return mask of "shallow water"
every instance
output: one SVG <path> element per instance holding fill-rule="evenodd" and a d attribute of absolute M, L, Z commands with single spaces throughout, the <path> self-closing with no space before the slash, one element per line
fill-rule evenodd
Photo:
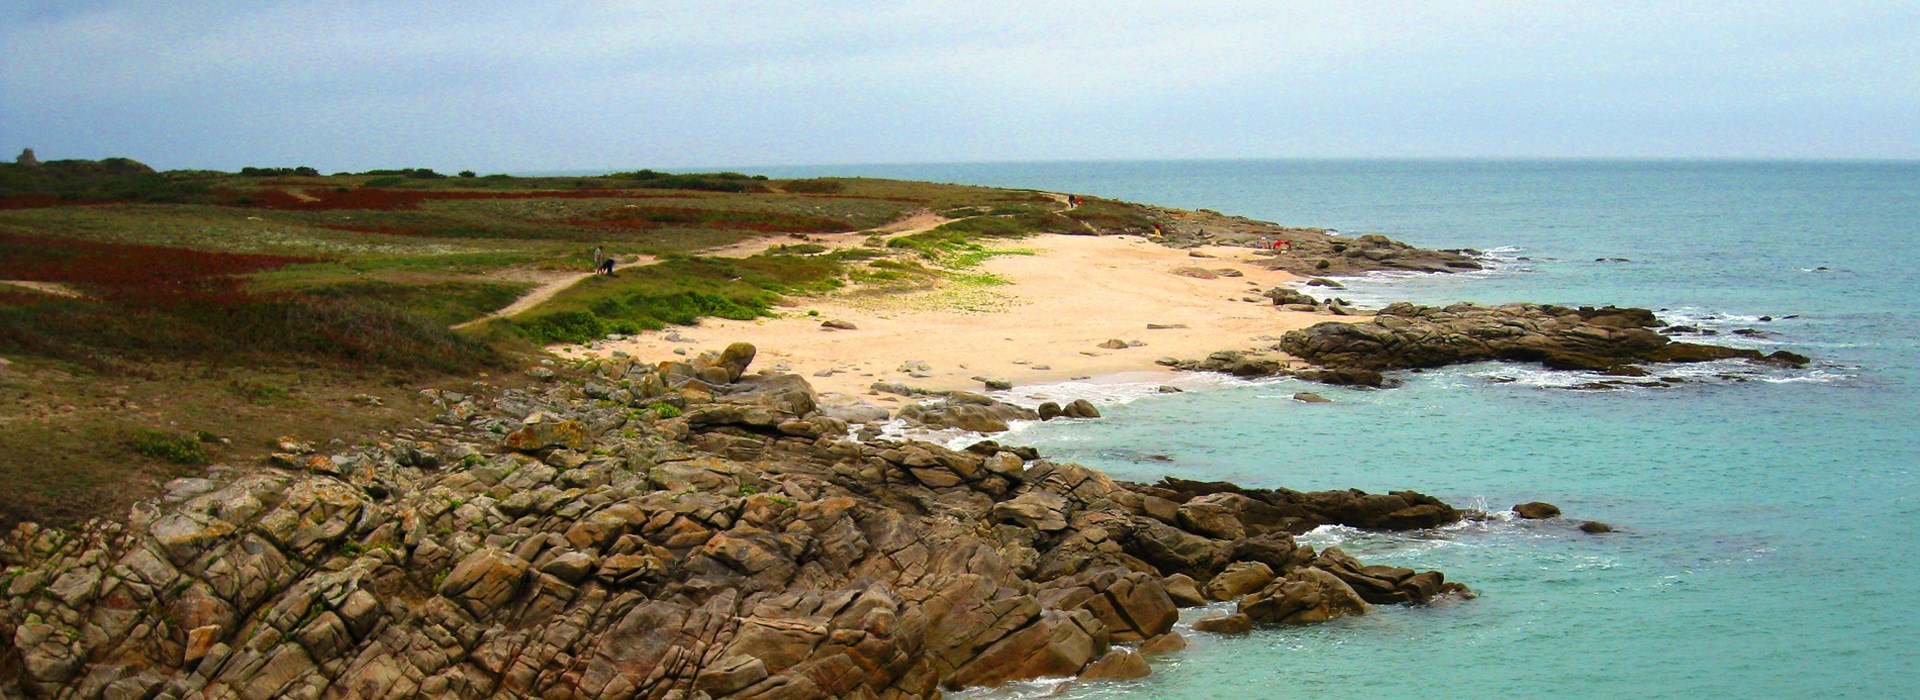
<path fill-rule="evenodd" d="M 1461 505 L 1499 510 L 1534 499 L 1560 504 L 1571 521 L 1497 521 L 1405 536 L 1322 529 L 1303 539 L 1317 546 L 1338 545 L 1370 562 L 1439 569 L 1482 594 L 1457 605 L 1383 608 L 1375 615 L 1307 628 L 1263 630 L 1241 640 L 1194 634 L 1195 646 L 1138 683 L 1069 685 L 1063 697 L 1245 698 L 1416 693 L 1444 698 L 1540 692 L 1566 696 L 1898 697 L 1920 695 L 1920 597 L 1908 576 L 1920 542 L 1920 313 L 1912 302 L 1920 266 L 1920 164 L 1611 162 L 1190 162 L 846 167 L 784 170 L 773 174 L 853 173 L 1071 191 L 1336 229 L 1344 233 L 1382 232 L 1419 245 L 1495 250 L 1496 268 L 1477 275 L 1358 279 L 1341 295 L 1358 302 L 1530 301 L 1647 306 L 1666 319 L 1723 331 L 1709 341 L 1796 350 L 1817 359 L 1807 370 L 1758 370 L 1736 362 L 1673 370 L 1692 381 L 1667 389 L 1577 390 L 1586 377 L 1491 363 L 1410 375 L 1401 389 L 1370 392 L 1281 382 L 1215 382 L 1215 388 L 1168 395 L 1100 389 L 1104 420 L 1027 425 L 1005 438 L 1130 479 L 1148 481 L 1167 475 L 1301 489 L 1417 489 Z M 1621 531 L 1593 537 L 1573 529 L 1582 518 L 1606 521 Z M 1049 694 L 1057 684 L 1040 683 L 988 693 L 988 697 Z M 1316 390 L 1335 403 L 1309 406 L 1289 399 L 1298 390 Z M 1750 326 L 1770 336 L 1748 340 L 1723 333 Z"/>

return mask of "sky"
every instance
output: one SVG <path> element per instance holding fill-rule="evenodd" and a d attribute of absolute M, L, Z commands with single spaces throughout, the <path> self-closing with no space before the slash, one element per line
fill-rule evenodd
<path fill-rule="evenodd" d="M 0 159 L 32 146 L 41 159 L 128 156 L 163 169 L 309 165 L 327 172 L 402 167 L 509 172 L 723 166 L 1008 161 L 1313 158 L 1669 158 L 1920 159 L 1920 2 L 1507 1 L 1405 2 L 998 2 L 358 2 L 9 0 L 0 11 Z"/>

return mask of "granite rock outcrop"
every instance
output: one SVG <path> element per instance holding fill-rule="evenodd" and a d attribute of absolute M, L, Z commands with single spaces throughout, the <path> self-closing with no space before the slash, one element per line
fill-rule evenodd
<path fill-rule="evenodd" d="M 319 456 L 327 469 L 231 468 L 134 507 L 127 517 L 67 531 L 22 524 L 0 540 L 6 598 L 0 609 L 0 693 L 30 697 L 575 697 L 579 698 L 926 697 L 951 689 L 1044 677 L 1136 678 L 1147 669 L 1143 656 L 1113 646 L 1138 641 L 1165 650 L 1181 604 L 1196 604 L 1200 590 L 1247 592 L 1240 604 L 1253 621 L 1296 624 L 1365 611 L 1367 605 L 1422 602 L 1466 591 L 1432 573 L 1363 565 L 1338 552 L 1297 545 L 1291 535 L 1326 523 L 1397 529 L 1432 527 L 1459 519 L 1455 509 L 1418 493 L 1297 492 L 1168 479 L 1153 486 L 1121 482 L 1079 465 L 1042 459 L 1030 449 L 992 445 L 957 451 L 932 443 L 853 438 L 798 376 L 749 370 L 750 345 L 688 360 L 647 365 L 626 359 L 591 363 L 531 388 L 422 392 L 444 411 L 438 418 Z"/>

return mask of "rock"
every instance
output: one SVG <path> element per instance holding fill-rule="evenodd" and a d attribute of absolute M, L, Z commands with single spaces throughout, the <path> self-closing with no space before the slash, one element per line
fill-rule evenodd
<path fill-rule="evenodd" d="M 1254 622 L 1296 625 L 1316 623 L 1347 616 L 1364 614 L 1372 608 L 1349 585 L 1333 574 L 1318 568 L 1302 568 L 1262 589 L 1241 599 L 1238 610 Z"/>
<path fill-rule="evenodd" d="M 736 342 L 727 346 L 715 361 L 713 365 L 724 368 L 727 372 L 726 382 L 736 382 L 743 376 L 757 354 L 757 348 L 750 343 Z"/>
<path fill-rule="evenodd" d="M 1548 519 L 1560 516 L 1561 510 L 1555 505 L 1542 502 L 1529 502 L 1514 506 L 1512 510 L 1522 519 Z"/>
<path fill-rule="evenodd" d="M 1461 303 L 1439 308 L 1398 302 L 1380 310 L 1371 320 L 1362 323 L 1328 322 L 1284 334 L 1278 348 L 1327 370 L 1386 370 L 1428 368 L 1490 360 L 1538 362 L 1555 369 L 1602 370 L 1642 362 L 1694 362 L 1733 358 L 1761 358 L 1759 351 L 1674 342 L 1654 329 L 1661 325 L 1648 309 L 1609 307 L 1572 308 L 1537 304 L 1480 305 Z M 1339 375 L 1310 375 L 1303 371 L 1300 376 L 1318 381 L 1338 381 L 1349 378 Z"/>
<path fill-rule="evenodd" d="M 1207 600 L 1201 593 L 1194 580 L 1185 574 L 1175 574 L 1163 579 L 1163 587 L 1173 602 L 1179 607 L 1198 607 L 1206 604 Z"/>
<path fill-rule="evenodd" d="M 1091 661 L 1105 654 L 1109 647 L 1103 627 L 1086 611 L 1070 613 L 1049 609 L 1041 613 L 1037 620 L 992 644 L 954 671 L 946 682 L 947 687 L 955 689 L 971 686 L 996 686 L 1015 680 L 1075 675 Z M 1096 630 L 1102 634 L 1095 634 L 1088 629 Z"/>
<path fill-rule="evenodd" d="M 1100 418 L 1102 414 L 1092 403 L 1085 399 L 1075 399 L 1062 409 L 1062 415 L 1071 418 Z"/>
<path fill-rule="evenodd" d="M 1190 328 L 1187 324 L 1181 323 L 1164 324 L 1153 323 L 1148 323 L 1145 327 L 1149 330 L 1184 329 Z"/>
<path fill-rule="evenodd" d="M 1343 285 L 1335 281 L 1329 279 L 1318 277 L 1308 279 L 1306 283 L 1309 286 L 1323 287 L 1334 289 L 1344 289 Z"/>
<path fill-rule="evenodd" d="M 1600 534 L 1613 532 L 1614 528 L 1604 522 L 1594 521 L 1587 521 L 1582 523 L 1579 527 L 1580 531 L 1590 534 Z"/>
<path fill-rule="evenodd" d="M 1120 482 L 1079 464 L 1041 460 L 1035 450 L 980 441 L 961 451 L 911 439 L 844 436 L 847 417 L 885 409 L 815 396 L 804 380 L 777 370 L 746 375 L 745 352 L 652 364 L 617 359 L 579 365 L 551 381 L 426 394 L 427 400 L 466 407 L 461 421 L 395 425 L 388 434 L 335 438 L 322 453 L 286 459 L 321 472 L 212 469 L 133 506 L 128 523 L 102 520 L 58 532 L 24 523 L 0 535 L 10 605 L 0 605 L 0 626 L 16 653 L 7 686 L 35 697 L 320 697 L 330 695 L 473 697 L 930 697 L 945 690 L 1048 677 L 1114 678 L 1139 674 L 1139 658 L 1179 649 L 1178 606 L 1206 603 L 1196 578 L 1219 590 L 1262 568 L 1284 576 L 1325 569 L 1369 601 L 1471 593 L 1435 573 L 1367 566 L 1340 553 L 1297 546 L 1289 534 L 1323 524 L 1422 527 L 1459 515 L 1443 503 L 1416 493 L 1297 492 L 1168 479 L 1153 485 Z M 952 418 L 1036 415 L 979 394 L 948 391 L 903 414 Z M 1054 408 L 1056 415 L 1098 415 L 1085 403 Z M 518 451 L 487 450 L 509 433 Z M 1141 644 L 1129 653 L 1111 653 L 1114 642 Z"/>
<path fill-rule="evenodd" d="M 1192 629 L 1198 632 L 1204 632 L 1225 635 L 1244 635 L 1252 632 L 1252 620 L 1248 615 L 1237 612 L 1233 613 L 1213 612 L 1194 622 Z"/>
<path fill-rule="evenodd" d="M 1078 675 L 1079 679 L 1089 681 L 1133 680 L 1148 677 L 1151 673 L 1151 668 L 1140 654 L 1123 649 L 1115 649 L 1086 666 Z"/>
<path fill-rule="evenodd" d="M 1129 347 L 1126 341 L 1118 339 L 1110 339 L 1099 344 L 1098 347 L 1108 349 L 1125 349 Z"/>
<path fill-rule="evenodd" d="M 983 395 L 964 392 L 952 392 L 941 400 L 912 404 L 901 408 L 896 415 L 900 419 L 929 426 L 954 428 L 983 433 L 1001 432 L 1008 429 L 1008 420 L 1038 420 L 1039 414 L 1031 410 L 999 401 Z"/>
<path fill-rule="evenodd" d="M 1393 384 L 1380 372 L 1375 370 L 1350 367 L 1305 370 L 1295 373 L 1298 377 L 1305 380 L 1340 386 L 1355 386 L 1383 388 Z"/>
<path fill-rule="evenodd" d="M 1218 276 L 1215 271 L 1204 268 L 1193 266 L 1181 266 L 1169 271 L 1173 274 L 1180 276 L 1206 280 L 1216 279 Z"/>
<path fill-rule="evenodd" d="M 1263 296 L 1271 300 L 1274 306 L 1280 306 L 1296 304 L 1312 307 L 1317 306 L 1319 302 L 1312 297 L 1296 290 L 1282 287 L 1274 287 L 1264 292 Z"/>
<path fill-rule="evenodd" d="M 37 158 L 32 148 L 24 148 L 15 161 L 17 165 L 29 167 L 37 166 L 41 164 Z"/>
<path fill-rule="evenodd" d="M 437 592 L 459 604 L 476 617 L 483 617 L 514 598 L 522 581 L 530 569 L 530 565 L 512 554 L 498 549 L 486 548 L 477 551 L 463 559 L 437 586 Z"/>
<path fill-rule="evenodd" d="M 850 322 L 843 320 L 835 319 L 832 319 L 821 322 L 821 328 L 829 330 L 857 330 L 857 326 Z"/>
<path fill-rule="evenodd" d="M 1235 562 L 1209 581 L 1205 588 L 1207 596 L 1213 600 L 1226 601 L 1235 600 L 1246 594 L 1260 590 L 1272 582 L 1276 577 L 1272 569 L 1266 564 L 1258 562 Z"/>
<path fill-rule="evenodd" d="M 1295 400 L 1303 403 L 1318 404 L 1332 403 L 1331 400 L 1317 394 L 1309 392 L 1297 392 L 1291 397 Z"/>
<path fill-rule="evenodd" d="M 584 424 L 576 420 L 542 421 L 531 423 L 520 429 L 510 433 L 505 437 L 504 444 L 508 449 L 529 453 L 557 447 L 578 451 L 590 450 L 592 441 Z"/>
<path fill-rule="evenodd" d="M 1037 415 L 1040 420 L 1051 420 L 1065 415 L 1062 409 L 1058 403 L 1051 401 L 1046 401 L 1039 405 L 1037 411 Z"/>
<path fill-rule="evenodd" d="M 1142 657 L 1153 657 L 1177 653 L 1188 648 L 1189 644 L 1185 637 L 1177 632 L 1171 631 L 1147 640 L 1140 645 L 1138 652 Z"/>
<path fill-rule="evenodd" d="M 1012 382 L 1004 379 L 985 377 L 974 377 L 975 381 L 980 381 L 989 390 L 1000 391 L 1009 390 L 1013 388 Z"/>
<path fill-rule="evenodd" d="M 1803 368 L 1811 362 L 1811 358 L 1797 353 L 1782 350 L 1751 360 L 1757 364 L 1768 365 L 1786 368 Z"/>
<path fill-rule="evenodd" d="M 1065 497 L 1049 491 L 1035 489 L 1013 499 L 995 504 L 991 512 L 995 520 L 1016 524 L 1046 532 L 1056 532 L 1066 528 L 1068 503 Z"/>

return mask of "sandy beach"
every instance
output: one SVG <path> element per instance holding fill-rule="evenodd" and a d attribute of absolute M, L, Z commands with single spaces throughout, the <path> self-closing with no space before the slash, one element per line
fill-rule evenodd
<path fill-rule="evenodd" d="M 1162 356 L 1193 360 L 1215 351 L 1267 345 L 1284 332 L 1330 319 L 1327 315 L 1279 310 L 1259 294 L 1270 287 L 1298 281 L 1297 276 L 1252 265 L 1253 248 L 1211 247 L 1198 249 L 1203 258 L 1136 237 L 1045 235 L 1008 244 L 1032 255 L 997 255 L 970 272 L 997 275 L 1005 284 L 984 285 L 949 282 L 934 290 L 881 296 L 854 288 L 827 295 L 795 299 L 781 317 L 742 321 L 707 319 L 696 327 L 670 329 L 563 351 L 570 356 L 604 356 L 616 351 L 651 360 L 672 359 L 678 349 L 692 354 L 744 340 L 759 347 L 758 367 L 780 367 L 807 376 L 822 393 L 865 394 L 873 382 L 897 382 L 928 389 L 984 390 L 980 376 L 1029 385 L 1126 372 L 1165 370 L 1154 361 Z M 1205 279 L 1175 273 L 1176 268 L 1195 268 L 1241 274 Z M 847 330 L 822 328 L 828 319 L 853 325 Z M 1124 348 L 1101 347 L 1113 339 L 1132 344 Z"/>

